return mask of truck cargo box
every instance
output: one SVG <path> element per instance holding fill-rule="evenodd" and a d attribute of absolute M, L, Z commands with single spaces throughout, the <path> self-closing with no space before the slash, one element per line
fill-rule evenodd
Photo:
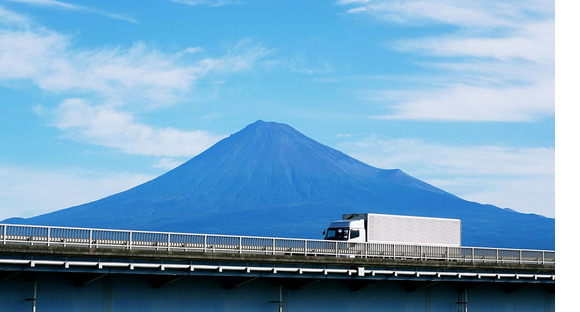
<path fill-rule="evenodd" d="M 343 220 L 361 219 L 365 220 L 366 235 L 366 241 L 370 243 L 388 243 L 401 244 L 430 245 L 454 247 L 459 247 L 461 244 L 461 220 L 457 219 L 422 217 L 392 215 L 368 213 L 362 213 L 360 214 L 343 214 Z"/>

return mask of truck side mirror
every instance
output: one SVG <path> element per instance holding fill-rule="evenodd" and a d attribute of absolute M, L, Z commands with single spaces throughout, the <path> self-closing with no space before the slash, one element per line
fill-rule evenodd
<path fill-rule="evenodd" d="M 324 229 L 322 233 L 324 235 L 326 235 L 326 229 Z"/>

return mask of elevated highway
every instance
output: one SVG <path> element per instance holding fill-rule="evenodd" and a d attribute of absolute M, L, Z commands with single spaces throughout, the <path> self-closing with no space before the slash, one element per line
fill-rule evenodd
<path fill-rule="evenodd" d="M 347 243 L 313 240 L 176 233 L 170 233 L 10 225 L 0 225 L 0 310 L 27 311 L 42 307 L 43 311 L 63 311 L 62 306 L 77 307 L 65 310 L 74 311 L 182 311 L 185 306 L 187 311 L 336 311 L 358 311 L 383 307 L 388 311 L 500 311 L 554 311 L 555 255 L 553 251 L 459 247 L 446 247 Z"/>

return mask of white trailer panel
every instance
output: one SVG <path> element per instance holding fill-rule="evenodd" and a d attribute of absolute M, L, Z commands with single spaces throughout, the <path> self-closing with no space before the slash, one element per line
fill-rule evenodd
<path fill-rule="evenodd" d="M 366 213 L 362 214 L 347 214 L 343 215 L 343 219 L 349 219 L 360 218 L 366 220 L 367 242 L 426 245 L 431 245 L 457 247 L 461 246 L 461 220 L 457 219 L 405 216 Z"/>

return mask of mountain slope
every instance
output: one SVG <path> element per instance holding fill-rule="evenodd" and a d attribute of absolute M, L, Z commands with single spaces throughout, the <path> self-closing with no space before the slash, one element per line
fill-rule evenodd
<path fill-rule="evenodd" d="M 30 224 L 36 224 L 210 233 L 311 238 L 321 238 L 321 231 L 332 220 L 339 219 L 342 213 L 367 212 L 461 218 L 463 223 L 463 245 L 475 246 L 554 249 L 554 220 L 540 216 L 522 214 L 506 209 L 466 201 L 397 170 L 386 170 L 375 168 L 310 139 L 287 125 L 257 121 L 227 138 L 175 169 L 155 179 L 124 192 L 90 203 L 27 219 L 12 219 L 6 221 Z"/>

